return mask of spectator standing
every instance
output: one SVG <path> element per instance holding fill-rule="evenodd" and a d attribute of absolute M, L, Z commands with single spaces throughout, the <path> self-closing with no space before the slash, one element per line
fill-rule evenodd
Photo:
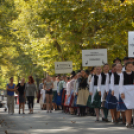
<path fill-rule="evenodd" d="M 13 77 L 10 78 L 10 82 L 11 83 L 7 84 L 6 90 L 7 88 L 7 100 L 8 114 L 9 114 L 13 115 L 14 113 L 14 93 L 17 89 L 15 86 L 14 82 L 13 84 Z"/>
<path fill-rule="evenodd" d="M 24 113 L 25 99 L 25 80 L 23 77 L 20 83 L 18 83 L 17 88 L 18 86 L 18 90 L 16 91 L 18 91 L 19 99 L 19 113 L 20 115 L 20 110 L 22 106 L 23 112 L 24 115 L 26 113 Z"/>
<path fill-rule="evenodd" d="M 28 103 L 29 113 L 29 114 L 33 114 L 34 98 L 36 92 L 36 96 L 37 94 L 37 89 L 35 83 L 34 85 L 34 80 L 32 76 L 28 76 L 30 77 L 28 78 L 29 80 L 27 84 L 26 82 L 25 91 Z"/>
<path fill-rule="evenodd" d="M 53 82 L 51 81 L 51 77 L 49 76 L 48 75 L 44 84 L 44 88 L 46 91 L 46 95 L 47 109 L 47 113 L 49 113 L 49 110 L 51 114 L 52 110 L 51 112 L 52 106 L 52 96 L 53 96 L 52 92 L 53 86 Z"/>

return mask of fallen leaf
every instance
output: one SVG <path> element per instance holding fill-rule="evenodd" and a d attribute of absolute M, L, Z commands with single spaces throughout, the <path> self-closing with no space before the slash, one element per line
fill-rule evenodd
<path fill-rule="evenodd" d="M 72 123 L 76 123 L 76 121 L 71 121 Z"/>

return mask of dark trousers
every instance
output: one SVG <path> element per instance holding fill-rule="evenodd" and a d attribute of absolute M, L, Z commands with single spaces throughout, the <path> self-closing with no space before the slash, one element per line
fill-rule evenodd
<path fill-rule="evenodd" d="M 34 96 L 27 96 L 28 106 L 29 110 L 30 109 L 32 108 L 33 110 L 34 100 Z"/>
<path fill-rule="evenodd" d="M 89 108 L 89 113 L 93 115 L 95 114 L 94 108 Z"/>
<path fill-rule="evenodd" d="M 85 115 L 85 111 L 86 107 L 80 107 L 80 112 L 81 116 L 84 116 Z"/>

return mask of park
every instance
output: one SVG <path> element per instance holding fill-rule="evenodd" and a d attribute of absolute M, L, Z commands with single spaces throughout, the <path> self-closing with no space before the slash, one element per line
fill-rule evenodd
<path fill-rule="evenodd" d="M 133 104 L 134 98 L 134 42 L 134 0 L 0 0 L 0 134 L 44 134 L 55 133 L 60 134 L 71 133 L 81 133 L 85 134 L 90 133 L 94 134 L 103 133 L 129 133 L 133 133 L 134 123 L 134 108 Z"/>

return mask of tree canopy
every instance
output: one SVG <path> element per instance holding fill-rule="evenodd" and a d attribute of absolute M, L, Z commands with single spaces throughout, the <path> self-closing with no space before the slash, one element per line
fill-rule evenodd
<path fill-rule="evenodd" d="M 73 61 L 73 69 L 76 70 L 82 68 L 82 49 L 90 49 L 107 48 L 108 52 L 108 63 L 112 64 L 113 59 L 116 57 L 123 59 L 123 57 L 128 55 L 128 31 L 133 31 L 134 27 L 134 0 L 67 0 L 0 0 L 0 88 L 4 88 L 5 84 L 10 76 L 15 76 L 16 82 L 21 77 L 26 77 L 27 79 L 28 75 L 33 75 L 36 79 L 39 78 L 44 77 L 44 72 L 47 72 L 52 75 L 54 74 L 54 61 Z"/>

